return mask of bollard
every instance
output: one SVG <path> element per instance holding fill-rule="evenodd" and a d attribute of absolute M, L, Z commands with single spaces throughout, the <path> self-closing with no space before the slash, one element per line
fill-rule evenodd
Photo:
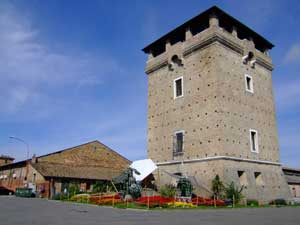
<path fill-rule="evenodd" d="M 216 209 L 216 198 L 214 194 L 214 206 Z"/>
<path fill-rule="evenodd" d="M 149 207 L 150 204 L 149 193 L 147 193 L 147 207 L 149 211 L 150 205 Z"/>

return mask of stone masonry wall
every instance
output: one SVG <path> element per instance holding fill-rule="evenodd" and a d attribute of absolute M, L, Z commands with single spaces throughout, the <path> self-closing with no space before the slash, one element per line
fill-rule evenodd
<path fill-rule="evenodd" d="M 271 59 L 268 55 L 257 50 L 251 40 L 241 40 L 234 34 L 228 32 L 219 27 L 215 26 L 209 28 L 194 36 L 189 35 L 187 30 L 185 41 L 171 45 L 166 42 L 166 51 L 160 55 L 147 61 L 146 71 L 148 75 L 148 157 L 155 161 L 161 169 L 166 170 L 170 173 L 176 173 L 180 168 L 180 162 L 184 162 L 185 169 L 180 169 L 195 175 L 198 180 L 208 187 L 214 176 L 218 173 L 226 183 L 233 181 L 239 184 L 241 180 L 249 184 L 244 191 L 247 198 L 253 198 L 266 202 L 275 198 L 290 198 L 290 193 L 280 167 L 278 138 L 275 114 L 271 72 L 273 67 Z M 173 156 L 173 138 L 175 131 L 184 130 L 184 154 L 180 156 Z M 173 79 L 183 77 L 183 97 L 174 99 Z M 250 128 L 258 131 L 258 153 L 251 152 L 250 145 Z M 242 57 L 246 55 L 251 51 L 254 55 L 256 62 L 253 68 L 250 63 L 244 64 Z M 251 75 L 253 81 L 253 93 L 246 91 L 245 74 Z M 176 54 L 182 61 L 183 67 L 172 63 L 171 59 Z M 171 182 L 170 177 L 160 174 L 160 183 Z M 260 174 L 258 184 L 254 177 L 255 172 Z M 239 178 L 238 171 L 244 172 L 243 178 Z"/>
<path fill-rule="evenodd" d="M 286 181 L 280 166 L 259 164 L 255 163 L 230 161 L 231 160 L 211 160 L 213 161 L 194 162 L 181 164 L 181 163 L 169 165 L 160 165 L 159 169 L 156 173 L 155 176 L 159 186 L 166 184 L 175 183 L 175 178 L 169 175 L 175 173 L 181 173 L 185 176 L 189 176 L 194 182 L 194 192 L 201 196 L 212 197 L 211 186 L 212 179 L 218 174 L 226 186 L 233 181 L 239 188 L 244 184 L 243 194 L 246 199 L 254 199 L 258 200 L 263 204 L 268 203 L 272 200 L 280 198 L 290 199 L 290 191 L 286 183 Z M 245 180 L 242 180 L 239 176 L 237 171 L 245 171 Z M 256 180 L 254 173 L 259 171 L 261 174 L 261 180 Z"/>
<path fill-rule="evenodd" d="M 7 177 L 0 180 L 0 183 L 8 187 L 10 187 L 14 189 L 17 187 L 23 187 L 28 183 L 32 183 L 32 184 L 44 182 L 45 180 L 43 176 L 29 163 L 27 169 L 26 165 L 5 170 L 0 171 L 0 175 L 4 175 Z M 28 169 L 28 173 L 27 172 Z"/>

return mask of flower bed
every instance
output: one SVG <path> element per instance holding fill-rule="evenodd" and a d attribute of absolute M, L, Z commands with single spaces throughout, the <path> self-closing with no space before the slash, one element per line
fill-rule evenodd
<path fill-rule="evenodd" d="M 148 197 L 142 197 L 134 200 L 134 201 L 136 204 L 145 205 L 149 205 L 150 207 L 161 206 L 167 205 L 168 203 L 173 202 L 176 200 L 173 198 L 164 197 L 160 196 L 150 196 Z"/>
<path fill-rule="evenodd" d="M 89 201 L 90 195 L 88 194 L 78 194 L 73 196 L 69 199 L 72 201 L 80 202 L 84 202 Z"/>
<path fill-rule="evenodd" d="M 199 206 L 214 206 L 216 203 L 216 206 L 225 206 L 225 202 L 221 200 L 215 200 L 210 198 L 194 197 L 196 198 L 192 198 L 192 203 Z"/>
<path fill-rule="evenodd" d="M 175 205 L 180 206 L 180 207 L 185 205 L 187 206 L 191 205 L 200 206 L 215 206 L 213 205 L 220 206 L 225 206 L 225 202 L 221 200 L 215 200 L 214 202 L 214 199 L 198 197 L 190 199 L 184 198 L 174 198 L 170 197 L 154 196 L 151 196 L 147 197 L 142 197 L 133 201 L 137 204 L 144 205 L 149 205 L 150 207 L 161 206 L 166 206 Z M 183 203 L 187 203 L 188 204 L 183 204 Z"/>
<path fill-rule="evenodd" d="M 94 195 L 90 196 L 89 201 L 95 204 L 106 205 L 112 205 L 116 203 L 120 203 L 124 201 L 122 200 L 121 199 L 121 198 L 119 194 L 112 194 L 108 195 Z"/>
<path fill-rule="evenodd" d="M 111 205 L 127 203 L 132 203 L 139 206 L 145 206 L 153 208 L 156 207 L 190 208 L 194 208 L 198 206 L 225 206 L 225 202 L 221 200 L 216 200 L 209 198 L 196 197 L 191 199 L 192 198 L 179 198 L 158 196 L 141 197 L 136 199 L 126 200 L 122 199 L 120 195 L 115 193 L 108 194 L 102 194 L 94 195 L 82 194 L 73 196 L 70 200 L 80 202 L 88 202 L 92 204 L 105 205 Z"/>
<path fill-rule="evenodd" d="M 180 202 L 176 201 L 171 203 L 168 203 L 168 206 L 176 208 L 195 208 L 198 206 L 192 203 L 186 202 Z"/>

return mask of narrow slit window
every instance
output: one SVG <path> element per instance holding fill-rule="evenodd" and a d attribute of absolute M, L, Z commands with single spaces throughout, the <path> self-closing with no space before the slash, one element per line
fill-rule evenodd
<path fill-rule="evenodd" d="M 183 152 L 184 135 L 184 132 L 182 131 L 178 131 L 180 132 L 176 132 L 174 136 L 174 152 L 175 154 L 179 154 Z"/>
<path fill-rule="evenodd" d="M 33 173 L 33 183 L 37 182 L 36 181 L 36 173 Z"/>
<path fill-rule="evenodd" d="M 246 74 L 245 75 L 245 81 L 246 91 L 253 93 L 254 92 L 253 89 L 253 80 L 251 76 Z"/>
<path fill-rule="evenodd" d="M 183 95 L 183 78 L 181 77 L 174 80 L 174 98 L 182 97 Z"/>
<path fill-rule="evenodd" d="M 256 130 L 250 130 L 250 135 L 251 151 L 254 152 L 258 153 L 258 134 Z"/>

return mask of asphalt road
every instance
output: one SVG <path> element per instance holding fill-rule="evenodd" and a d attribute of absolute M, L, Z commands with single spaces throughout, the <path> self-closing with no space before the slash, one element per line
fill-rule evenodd
<path fill-rule="evenodd" d="M 199 210 L 168 210 L 154 211 L 122 209 L 116 209 L 89 205 L 66 203 L 55 201 L 51 201 L 40 199 L 31 199 L 11 197 L 0 197 L 0 225 L 220 225 L 300 225 L 300 207 L 265 208 L 255 209 L 235 209 Z"/>

